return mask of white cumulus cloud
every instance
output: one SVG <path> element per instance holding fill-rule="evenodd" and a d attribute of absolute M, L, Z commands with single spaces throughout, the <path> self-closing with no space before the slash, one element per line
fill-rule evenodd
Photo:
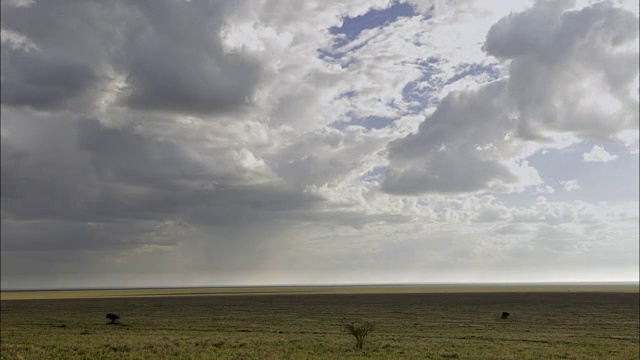
<path fill-rule="evenodd" d="M 608 162 L 614 160 L 619 156 L 616 155 L 612 155 L 604 149 L 604 147 L 596 145 L 592 149 L 591 151 L 582 155 L 583 161 L 588 162 Z"/>
<path fill-rule="evenodd" d="M 576 179 L 573 179 L 569 180 L 562 180 L 558 182 L 563 186 L 563 187 L 565 191 L 569 192 L 581 189 L 581 188 Z"/>

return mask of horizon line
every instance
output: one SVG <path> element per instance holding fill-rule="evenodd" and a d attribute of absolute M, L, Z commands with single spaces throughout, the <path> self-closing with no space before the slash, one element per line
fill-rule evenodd
<path fill-rule="evenodd" d="M 61 287 L 39 288 L 14 288 L 4 289 L 0 287 L 0 292 L 22 292 L 53 291 L 116 290 L 157 289 L 201 289 L 214 288 L 218 289 L 231 288 L 267 288 L 290 287 L 354 287 L 377 286 L 490 286 L 503 285 L 507 286 L 522 285 L 545 285 L 549 286 L 558 285 L 619 285 L 623 284 L 640 286 L 640 280 L 624 280 L 620 281 L 531 281 L 517 282 L 513 281 L 501 282 L 423 282 L 391 283 L 345 283 L 333 284 L 329 283 L 313 284 L 295 284 L 241 285 L 201 285 L 179 286 L 126 286 L 118 287 L 114 286 L 110 287 Z"/>

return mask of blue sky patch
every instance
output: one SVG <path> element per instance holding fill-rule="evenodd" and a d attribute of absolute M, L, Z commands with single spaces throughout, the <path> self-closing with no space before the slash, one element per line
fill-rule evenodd
<path fill-rule="evenodd" d="M 447 80 L 446 85 L 453 83 L 459 80 L 468 76 L 473 76 L 478 75 L 482 73 L 487 73 L 492 80 L 499 78 L 500 74 L 499 70 L 495 66 L 491 65 L 484 65 L 475 63 L 477 64 L 462 64 L 456 68 L 456 73 L 454 76 Z"/>
<path fill-rule="evenodd" d="M 362 31 L 377 28 L 393 22 L 402 17 L 408 17 L 416 15 L 414 9 L 409 3 L 400 3 L 396 2 L 388 8 L 380 10 L 374 9 L 363 15 L 351 18 L 349 17 L 344 18 L 342 25 L 339 27 L 331 27 L 329 30 L 331 34 L 335 35 L 331 48 L 318 49 L 319 58 L 332 62 L 340 62 L 343 58 L 346 52 L 338 50 L 348 44 L 359 36 Z M 349 49 L 349 53 L 355 51 L 367 45 L 368 41 L 366 41 L 353 48 Z M 341 64 L 344 69 L 352 63 L 348 61 Z"/>
<path fill-rule="evenodd" d="M 436 57 L 431 57 L 417 65 L 422 69 L 423 75 L 419 78 L 408 83 L 402 90 L 403 96 L 403 100 L 407 102 L 414 102 L 418 104 L 411 107 L 410 110 L 418 112 L 425 108 L 437 105 L 438 99 L 434 97 L 430 97 L 429 94 L 434 91 L 434 86 L 432 77 L 434 73 L 436 73 L 437 69 L 434 64 L 435 64 L 439 61 Z"/>
<path fill-rule="evenodd" d="M 361 181 L 377 181 L 379 182 L 383 180 L 385 172 L 388 170 L 388 166 L 382 166 L 378 167 L 375 167 L 371 170 L 362 176 L 360 178 Z"/>
<path fill-rule="evenodd" d="M 362 118 L 358 118 L 347 121 L 334 122 L 330 126 L 337 129 L 343 129 L 349 126 L 362 126 L 368 130 L 377 129 L 381 129 L 389 126 L 393 124 L 394 119 L 376 116 L 370 116 Z"/>
<path fill-rule="evenodd" d="M 544 152 L 538 151 L 527 159 L 531 166 L 535 167 L 545 184 L 553 187 L 556 192 L 549 194 L 540 194 L 552 201 L 569 201 L 580 200 L 592 202 L 607 201 L 611 203 L 627 201 L 631 199 L 637 199 L 640 195 L 638 184 L 640 180 L 637 156 L 629 154 L 628 150 L 621 142 L 596 142 L 589 139 L 564 149 L 550 149 Z M 527 206 L 535 200 L 536 188 L 532 187 L 522 193 L 504 194 L 499 194 L 498 197 L 509 205 Z M 583 162 L 583 154 L 591 151 L 595 145 L 601 146 L 612 155 L 617 155 L 617 159 L 607 162 Z M 565 191 L 560 181 L 572 180 L 576 180 L 581 189 L 572 191 Z"/>
<path fill-rule="evenodd" d="M 386 9 L 380 10 L 371 10 L 363 15 L 352 18 L 345 18 L 341 27 L 333 27 L 329 30 L 333 34 L 343 34 L 347 40 L 343 44 L 356 38 L 363 30 L 375 28 L 382 26 L 388 23 L 396 21 L 400 17 L 409 17 L 415 15 L 415 11 L 411 5 L 407 3 L 396 3 Z"/>
<path fill-rule="evenodd" d="M 540 151 L 529 158 L 530 164 L 535 167 L 543 180 L 556 188 L 556 193 L 550 195 L 555 200 L 564 201 L 573 200 L 573 192 L 565 192 L 558 181 L 577 179 L 583 193 L 579 200 L 594 201 L 624 201 L 639 197 L 638 184 L 639 178 L 638 174 L 637 157 L 628 154 L 628 149 L 620 142 L 596 142 L 589 139 L 568 148 L 559 150 L 550 150 L 544 155 Z M 595 145 L 601 146 L 612 155 L 618 155 L 617 159 L 607 162 L 583 162 L 583 154 L 591 151 Z"/>

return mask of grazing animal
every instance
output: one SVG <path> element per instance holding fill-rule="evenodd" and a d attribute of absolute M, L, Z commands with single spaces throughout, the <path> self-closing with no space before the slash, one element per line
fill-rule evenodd
<path fill-rule="evenodd" d="M 507 319 L 510 315 L 510 313 L 506 312 L 502 312 L 501 319 Z"/>

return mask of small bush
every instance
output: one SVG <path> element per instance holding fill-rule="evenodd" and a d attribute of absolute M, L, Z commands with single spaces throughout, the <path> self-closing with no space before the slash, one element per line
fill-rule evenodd
<path fill-rule="evenodd" d="M 445 354 L 442 354 L 441 357 L 447 359 L 453 359 L 458 358 L 458 354 L 456 353 L 449 353 Z"/>
<path fill-rule="evenodd" d="M 361 323 L 353 322 L 344 326 L 348 333 L 352 335 L 356 338 L 356 349 L 363 349 L 363 344 L 365 337 L 375 329 L 375 323 L 371 322 L 363 322 Z"/>
<path fill-rule="evenodd" d="M 109 324 L 113 324 L 117 323 L 117 320 L 120 319 L 120 316 L 116 314 L 112 313 L 107 313 L 106 316 L 106 318 L 110 320 Z"/>

